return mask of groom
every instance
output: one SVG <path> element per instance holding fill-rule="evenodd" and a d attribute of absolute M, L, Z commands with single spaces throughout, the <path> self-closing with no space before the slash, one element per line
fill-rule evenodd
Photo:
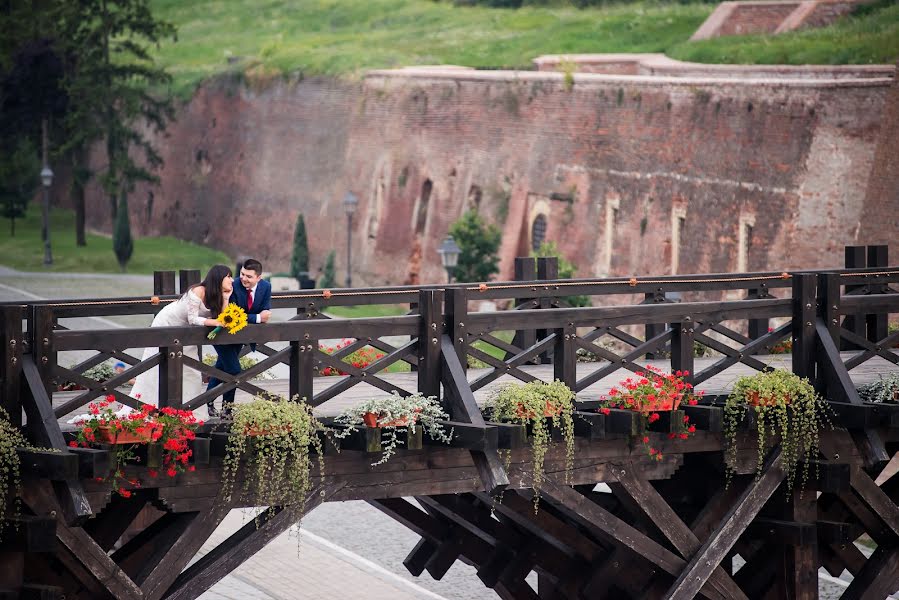
<path fill-rule="evenodd" d="M 246 311 L 249 323 L 267 323 L 271 314 L 271 285 L 261 278 L 263 265 L 255 259 L 247 259 L 240 266 L 239 273 L 240 285 L 235 285 L 230 301 Z M 239 357 L 243 344 L 215 345 L 219 357 L 214 367 L 232 375 L 240 374 L 241 369 Z M 213 401 L 207 404 L 209 416 L 227 418 L 231 416 L 236 390 L 235 388 L 224 393 L 221 413 L 215 409 Z M 210 378 L 207 391 L 222 382 L 215 378 Z"/>

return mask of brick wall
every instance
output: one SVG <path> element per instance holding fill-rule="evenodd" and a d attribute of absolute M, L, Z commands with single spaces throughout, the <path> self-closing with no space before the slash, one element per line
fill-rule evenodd
<path fill-rule="evenodd" d="M 754 0 L 750 1 L 722 1 L 691 37 L 690 40 L 702 40 L 721 36 L 759 34 L 777 34 L 802 28 L 827 26 L 849 13 L 858 5 L 870 2 L 871 0 Z"/>
<path fill-rule="evenodd" d="M 799 2 L 738 2 L 734 10 L 730 13 L 730 17 L 722 24 L 718 31 L 718 36 L 755 34 L 760 33 L 773 33 L 784 19 L 785 19 L 799 6 Z"/>
<path fill-rule="evenodd" d="M 865 240 L 866 244 L 889 244 L 890 264 L 899 264 L 899 151 L 896 144 L 899 139 L 899 80 L 895 80 L 887 100 L 879 132 L 879 140 L 867 184 L 863 210 L 859 225 L 859 239 Z"/>
<path fill-rule="evenodd" d="M 874 221 L 864 232 L 859 228 L 869 174 L 873 168 L 889 81 L 882 79 L 827 81 L 725 80 L 575 75 L 572 87 L 560 73 L 408 69 L 370 74 L 360 84 L 313 78 L 255 90 L 225 79 L 203 87 L 180 111 L 162 148 L 166 163 L 159 188 L 139 188 L 129 199 L 138 235 L 165 233 L 261 259 L 268 270 L 284 270 L 288 264 L 296 213 L 305 216 L 314 271 L 335 248 L 342 280 L 347 231 L 342 199 L 349 189 L 360 198 L 352 227 L 354 283 L 372 285 L 443 281 L 437 249 L 452 222 L 473 207 L 503 230 L 502 277 L 510 277 L 513 257 L 527 251 L 532 218 L 542 211 L 548 218 L 547 236 L 586 274 L 665 274 L 670 270 L 673 210 L 684 211 L 678 270 L 683 273 L 735 270 L 740 219 L 754 221 L 747 263 L 750 270 L 809 268 L 841 265 L 843 245 L 872 243 L 891 223 Z M 108 206 L 95 189 L 89 204 L 92 222 L 108 224 Z"/>

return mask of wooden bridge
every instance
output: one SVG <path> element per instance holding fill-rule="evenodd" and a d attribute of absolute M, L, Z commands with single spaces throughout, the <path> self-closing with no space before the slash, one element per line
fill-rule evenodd
<path fill-rule="evenodd" d="M 304 510 L 326 501 L 365 500 L 421 536 L 404 563 L 410 572 L 440 578 L 457 559 L 474 566 L 481 581 L 501 598 L 817 598 L 819 566 L 836 576 L 846 569 L 855 577 L 843 597 L 881 599 L 899 588 L 899 477 L 874 482 L 899 447 L 899 405 L 863 403 L 855 385 L 899 369 L 899 333 L 888 333 L 888 316 L 899 314 L 899 266 L 800 273 L 757 273 L 558 281 L 553 259 L 521 259 L 515 282 L 274 293 L 272 307 L 296 310 L 292 320 L 247 328 L 226 341 L 257 344 L 266 359 L 234 377 L 183 354 L 185 346 L 208 344 L 205 328 L 65 329 L 60 319 L 153 313 L 175 299 L 175 273 L 157 273 L 157 297 L 0 304 L 0 357 L 4 364 L 0 401 L 34 446 L 53 450 L 22 449 L 21 512 L 18 533 L 5 529 L 0 568 L 0 598 L 181 599 L 195 598 L 300 518 L 299 506 L 276 506 L 188 567 L 189 562 L 231 508 L 255 505 L 252 498 L 221 501 L 222 452 L 228 424 L 211 420 L 193 446 L 195 470 L 166 480 L 143 478 L 139 464 L 129 468 L 145 482 L 130 498 L 111 497 L 107 485 L 94 481 L 109 469 L 106 449 L 68 449 L 64 420 L 109 393 L 123 404 L 140 407 L 120 386 L 139 374 L 158 365 L 161 404 L 194 409 L 232 388 L 251 395 L 270 389 L 304 397 L 324 416 L 355 399 L 396 391 L 439 396 L 456 431 L 453 443 L 403 451 L 385 464 L 372 468 L 372 456 L 353 446 L 326 455 L 326 475 L 316 478 Z M 764 369 L 771 361 L 784 361 L 794 372 L 812 380 L 834 409 L 836 429 L 823 432 L 816 473 L 802 495 L 777 493 L 785 477 L 775 446 L 759 477 L 755 477 L 755 449 L 739 459 L 737 479 L 725 487 L 721 404 L 729 381 L 744 372 Z M 549 451 L 538 513 L 530 501 L 530 453 L 520 426 L 485 421 L 477 401 L 489 388 L 509 379 L 527 381 L 539 378 L 561 380 L 578 393 L 575 459 L 569 486 L 564 483 L 565 448 Z M 642 370 L 647 360 L 690 373 L 688 380 L 708 393 L 700 405 L 684 408 L 699 431 L 688 440 L 670 441 L 662 428 L 650 434 L 665 460 L 652 460 L 630 443 L 631 421 L 595 412 L 598 393 L 624 373 Z M 322 312 L 330 306 L 405 303 L 410 312 L 396 317 L 329 319 Z M 222 380 L 217 388 L 194 397 L 182 397 L 183 369 L 193 369 Z M 84 376 L 86 370 L 113 357 L 129 367 L 103 383 Z M 360 369 L 341 359 L 365 346 L 381 350 L 383 357 Z M 288 380 L 261 384 L 253 377 L 280 363 L 289 367 Z M 332 355 L 319 349 L 320 339 L 356 339 Z M 510 304 L 508 311 L 471 312 L 478 299 Z M 590 295 L 595 307 L 568 308 L 565 297 Z M 853 543 L 865 534 L 877 545 L 869 558 Z M 771 346 L 791 339 L 792 355 L 770 355 Z M 160 349 L 145 361 L 126 351 L 148 347 Z M 344 377 L 318 377 L 323 365 L 346 371 Z M 64 380 L 81 384 L 81 392 L 57 392 Z M 181 272 L 181 290 L 198 278 L 197 272 Z M 537 591 L 524 581 L 533 570 L 539 578 Z M 396 364 L 408 365 L 408 373 L 384 373 Z M 594 492 L 596 482 L 606 482 L 613 493 Z M 696 348 L 711 349 L 713 357 L 695 358 Z M 75 365 L 64 358 L 75 351 L 83 358 Z M 578 363 L 578 349 L 594 358 Z M 509 463 L 500 460 L 499 450 L 509 450 Z"/>

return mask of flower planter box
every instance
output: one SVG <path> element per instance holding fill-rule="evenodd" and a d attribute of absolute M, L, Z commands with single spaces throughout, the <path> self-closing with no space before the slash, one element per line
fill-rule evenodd
<path fill-rule="evenodd" d="M 146 444 L 152 442 L 152 432 L 138 433 L 125 430 L 116 432 L 111 427 L 105 426 L 99 426 L 96 431 L 96 438 L 99 443 L 115 444 L 119 445 L 124 444 Z"/>
<path fill-rule="evenodd" d="M 681 399 L 679 398 L 675 400 L 669 399 L 648 401 L 644 403 L 640 410 L 642 412 L 661 412 L 677 410 L 681 403 Z"/>
<path fill-rule="evenodd" d="M 397 430 L 396 434 L 403 447 L 408 450 L 421 450 L 423 447 L 423 427 L 417 426 L 413 430 L 404 426 Z M 381 453 L 383 449 L 382 442 L 382 433 L 380 427 L 366 427 L 364 431 L 365 443 L 365 453 Z"/>
<path fill-rule="evenodd" d="M 380 421 L 380 415 L 372 412 L 367 412 L 362 414 L 362 419 L 367 428 L 390 427 L 407 427 L 409 424 L 409 417 L 404 417 L 387 421 Z M 414 413 L 420 413 L 422 409 L 415 409 Z M 417 416 L 413 421 L 417 423 Z"/>
<path fill-rule="evenodd" d="M 757 392 L 752 392 L 746 397 L 750 405 L 755 406 L 776 406 L 780 404 L 777 398 L 769 397 L 762 398 Z M 791 400 L 791 396 L 785 396 L 782 404 L 789 405 Z"/>
<path fill-rule="evenodd" d="M 408 417 L 405 417 L 388 421 L 383 421 L 379 422 L 379 415 L 369 412 L 363 414 L 362 417 L 363 421 L 368 428 L 399 427 L 405 427 L 409 425 Z"/>

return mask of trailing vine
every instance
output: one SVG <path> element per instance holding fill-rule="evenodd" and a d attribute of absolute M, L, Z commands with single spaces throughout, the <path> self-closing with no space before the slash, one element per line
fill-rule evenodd
<path fill-rule="evenodd" d="M 320 477 L 324 474 L 323 448 L 317 432 L 324 429 L 314 417 L 310 406 L 296 397 L 291 400 L 281 397 L 257 397 L 253 402 L 235 405 L 234 417 L 227 446 L 222 478 L 223 492 L 226 501 L 230 501 L 235 490 L 236 475 L 242 464 L 245 470 L 241 493 L 252 498 L 259 505 L 303 504 L 312 487 L 311 482 L 312 461 L 310 448 L 316 451 Z"/>
<path fill-rule="evenodd" d="M 6 509 L 12 498 L 14 504 L 12 512 L 13 517 L 18 516 L 20 509 L 20 500 L 16 492 L 20 482 L 20 462 L 17 450 L 18 447 L 26 447 L 26 443 L 20 429 L 10 422 L 8 413 L 0 407 L 0 508 L 4 517 L 5 523 Z M 0 540 L 4 529 L 0 526 Z"/>
<path fill-rule="evenodd" d="M 506 421 L 528 426 L 531 439 L 534 499 L 534 509 L 537 510 L 539 505 L 539 491 L 545 478 L 544 465 L 546 454 L 552 442 L 551 424 L 557 425 L 561 430 L 566 449 L 565 482 L 569 484 L 574 454 L 574 427 L 573 416 L 575 393 L 562 382 L 557 380 L 549 383 L 537 380 L 522 384 L 509 384 L 499 389 L 487 402 L 486 410 L 492 413 L 492 418 L 501 421 Z"/>
<path fill-rule="evenodd" d="M 736 470 L 737 454 L 736 435 L 739 425 L 750 409 L 754 411 L 757 423 L 757 455 L 756 478 L 760 477 L 767 447 L 773 438 L 779 437 L 788 493 L 794 487 L 800 460 L 804 457 L 814 458 L 818 455 L 820 429 L 830 425 L 829 406 L 816 392 L 808 380 L 783 369 L 776 369 L 738 378 L 725 404 L 725 420 L 724 427 L 727 444 L 725 456 L 728 485 Z M 800 473 L 800 487 L 808 480 L 808 460 Z"/>

